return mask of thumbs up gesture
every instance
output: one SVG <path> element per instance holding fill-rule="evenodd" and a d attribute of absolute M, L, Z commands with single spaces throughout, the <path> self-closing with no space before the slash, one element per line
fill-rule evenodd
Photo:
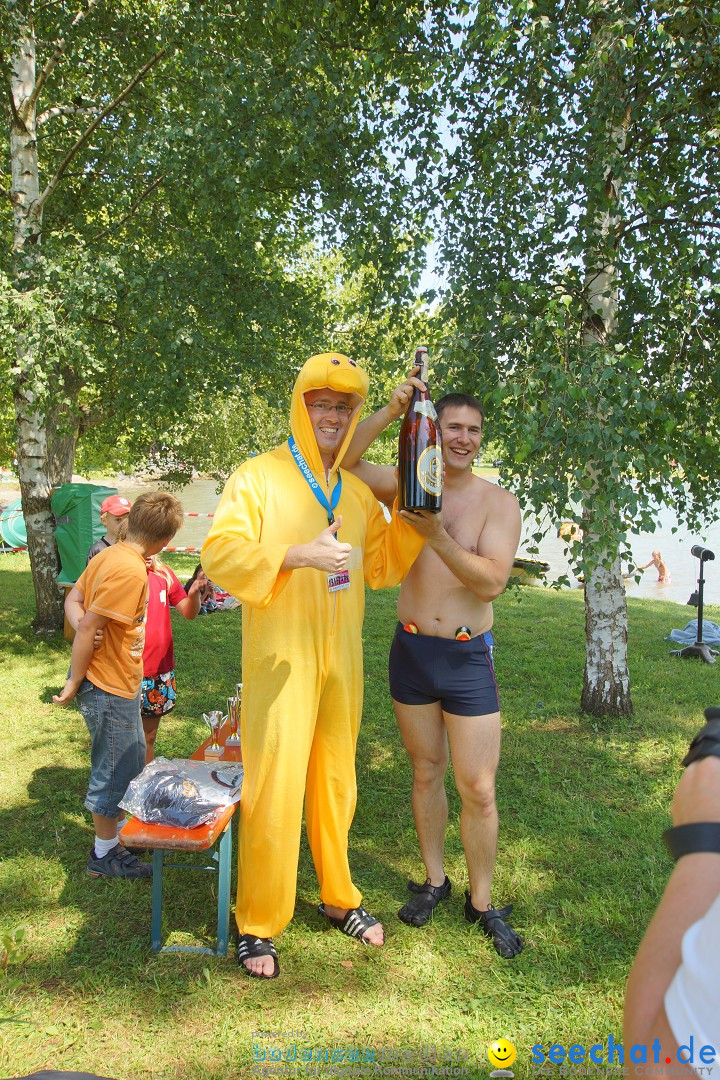
<path fill-rule="evenodd" d="M 329 525 L 312 541 L 306 544 L 289 547 L 281 568 L 283 570 L 289 570 L 305 567 L 309 567 L 330 573 L 337 573 L 347 567 L 353 545 L 338 541 L 336 534 L 343 524 L 341 515 L 336 521 Z"/>
<path fill-rule="evenodd" d="M 338 517 L 338 519 L 321 532 L 315 540 L 305 546 L 307 562 L 304 564 L 329 573 L 336 573 L 346 568 L 352 548 L 350 544 L 340 542 L 336 535 L 342 524 L 342 517 Z"/>

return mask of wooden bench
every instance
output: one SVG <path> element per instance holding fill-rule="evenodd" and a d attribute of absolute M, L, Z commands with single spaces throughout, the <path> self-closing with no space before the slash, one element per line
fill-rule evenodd
<path fill-rule="evenodd" d="M 152 949 L 156 952 L 189 952 L 225 956 L 228 948 L 231 865 L 232 855 L 232 820 L 237 804 L 233 803 L 226 807 L 216 820 L 208 824 L 190 829 L 144 823 L 136 818 L 131 818 L 118 834 L 121 842 L 129 847 L 148 848 L 153 850 L 153 872 L 151 938 Z M 218 874 L 217 941 L 215 949 L 199 946 L 162 946 L 163 873 L 165 868 L 173 869 L 209 871 Z M 174 863 L 167 861 L 172 852 L 204 852 L 212 849 L 210 866 L 196 863 Z M 224 748 L 219 762 L 242 761 L 240 746 L 225 747 L 225 740 L 231 732 L 227 723 L 220 732 L 219 741 Z M 195 760 L 204 760 L 205 749 L 211 743 L 208 737 L 190 757 Z"/>

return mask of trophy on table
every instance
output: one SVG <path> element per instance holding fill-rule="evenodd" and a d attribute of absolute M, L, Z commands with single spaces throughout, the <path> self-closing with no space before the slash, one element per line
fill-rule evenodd
<path fill-rule="evenodd" d="M 221 710 L 214 710 L 207 714 L 203 714 L 203 719 L 210 730 L 212 736 L 210 745 L 206 748 L 204 754 L 205 760 L 210 760 L 217 759 L 222 755 L 223 747 L 220 745 L 218 736 L 223 724 L 228 717 L 223 715 Z"/>
<path fill-rule="evenodd" d="M 238 729 L 240 720 L 240 697 L 227 697 L 227 705 L 230 731 L 230 735 L 226 738 L 226 746 L 239 746 L 241 741 Z"/>

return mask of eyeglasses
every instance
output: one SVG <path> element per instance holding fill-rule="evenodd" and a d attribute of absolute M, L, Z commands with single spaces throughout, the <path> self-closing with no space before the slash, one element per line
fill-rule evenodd
<path fill-rule="evenodd" d="M 314 403 L 308 403 L 308 408 L 313 408 L 318 414 L 325 415 L 334 411 L 339 418 L 344 418 L 348 416 L 353 412 L 353 408 L 343 403 L 335 405 L 324 402 L 316 402 Z"/>

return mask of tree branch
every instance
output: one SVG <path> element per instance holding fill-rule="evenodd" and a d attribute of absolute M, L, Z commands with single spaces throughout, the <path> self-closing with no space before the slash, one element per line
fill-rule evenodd
<path fill-rule="evenodd" d="M 117 97 L 104 109 L 100 112 L 96 119 L 76 141 L 60 163 L 54 175 L 39 198 L 34 204 L 32 209 L 34 216 L 39 213 L 47 200 L 57 187 L 72 160 L 105 118 L 131 93 L 134 88 L 163 56 L 168 49 L 163 48 L 150 59 L 130 81 Z"/>
<path fill-rule="evenodd" d="M 61 115 L 67 116 L 72 115 L 97 115 L 100 110 L 98 106 L 57 105 L 47 109 L 39 115 L 36 122 L 38 127 L 54 117 Z"/>
<path fill-rule="evenodd" d="M 145 189 L 135 201 L 127 212 L 112 226 L 102 231 L 93 238 L 93 242 L 98 240 L 109 234 L 112 230 L 120 227 L 135 213 L 143 201 L 151 195 L 153 191 L 162 184 L 168 174 L 164 173 L 145 188 Z"/>
<path fill-rule="evenodd" d="M 88 16 L 97 5 L 100 0 L 88 0 L 88 4 L 86 9 L 77 13 L 64 36 L 56 40 L 55 49 L 37 78 L 32 92 L 25 106 L 28 113 L 34 108 L 41 92 L 52 72 L 64 55 L 67 43 L 67 35 Z"/>
<path fill-rule="evenodd" d="M 105 319 L 95 316 L 86 316 L 89 322 L 105 326 L 115 330 L 120 333 L 122 333 L 124 328 L 118 321 L 110 319 Z"/>
<path fill-rule="evenodd" d="M 625 229 L 626 232 L 635 232 L 645 227 L 649 228 L 656 227 L 680 227 L 685 228 L 690 226 L 696 229 L 720 229 L 720 222 L 711 218 L 690 219 L 677 217 L 679 218 L 649 218 L 639 221 L 630 228 Z"/>

